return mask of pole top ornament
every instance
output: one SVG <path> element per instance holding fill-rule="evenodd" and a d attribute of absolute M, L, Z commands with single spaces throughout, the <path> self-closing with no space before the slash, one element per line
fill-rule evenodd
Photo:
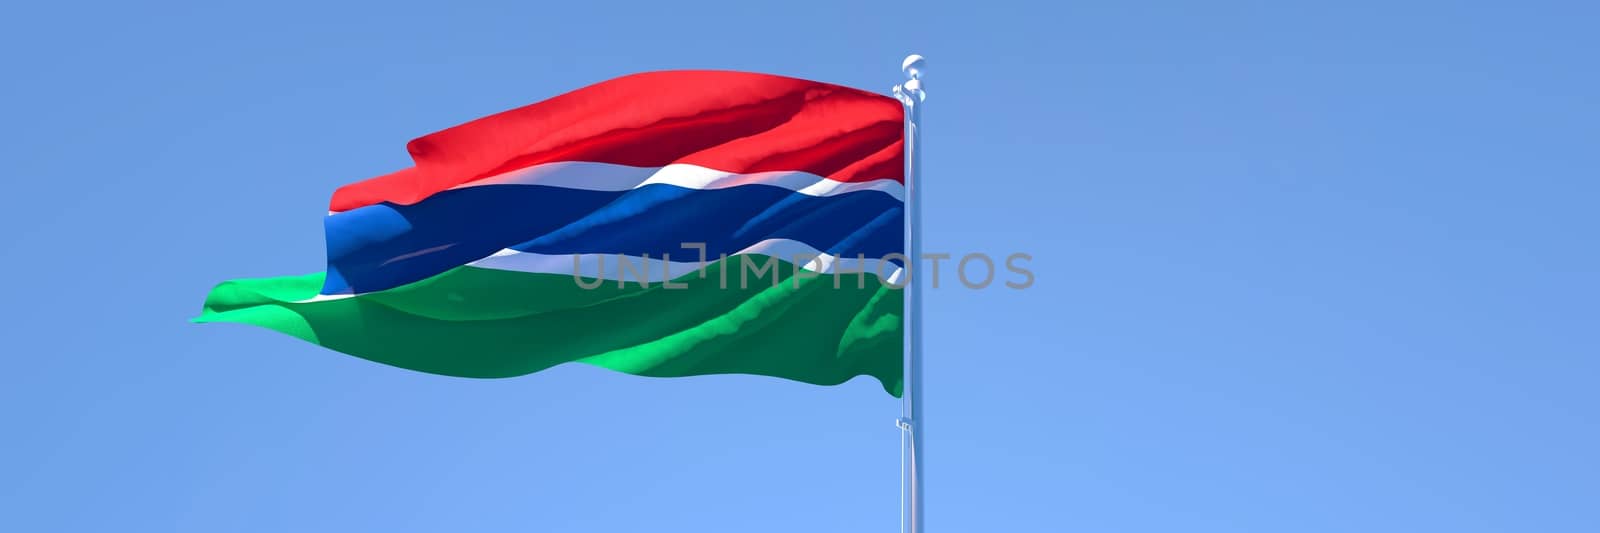
<path fill-rule="evenodd" d="M 926 94 L 923 89 L 921 79 L 926 69 L 926 61 L 924 57 L 918 54 L 913 54 L 906 57 L 902 63 L 902 69 L 907 81 L 894 87 L 893 92 L 896 98 L 900 100 L 906 105 L 911 106 L 920 103 L 926 99 Z"/>

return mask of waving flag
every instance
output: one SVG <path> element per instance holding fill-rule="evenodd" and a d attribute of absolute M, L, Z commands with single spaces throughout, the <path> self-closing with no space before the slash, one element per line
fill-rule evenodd
<path fill-rule="evenodd" d="M 574 360 L 637 375 L 667 377 L 727 373 L 760 374 L 819 384 L 838 384 L 860 374 L 876 377 L 890 394 L 901 395 L 903 296 L 895 285 L 903 276 L 903 109 L 893 98 L 830 84 L 761 74 L 712 71 L 670 71 L 629 75 L 427 135 L 407 144 L 415 166 L 336 190 L 326 222 L 327 272 L 312 275 L 223 282 L 210 293 L 198 322 L 234 322 L 262 326 L 365 359 L 429 373 L 474 377 L 515 377 Z"/>

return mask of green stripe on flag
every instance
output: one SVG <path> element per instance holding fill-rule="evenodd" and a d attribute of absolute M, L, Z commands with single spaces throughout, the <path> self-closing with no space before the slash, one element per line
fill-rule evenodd
<path fill-rule="evenodd" d="M 777 258 L 779 268 L 758 276 L 746 267 L 747 283 L 741 286 L 741 257 L 762 265 L 770 258 L 751 254 L 708 264 L 703 272 L 674 280 L 687 286 L 676 290 L 657 282 L 645 287 L 631 280 L 623 288 L 614 280 L 585 279 L 592 289 L 581 288 L 574 276 L 460 267 L 430 279 L 394 289 L 346 298 L 306 302 L 321 290 L 323 274 L 227 281 L 213 289 L 197 322 L 235 322 L 268 328 L 355 356 L 413 370 L 455 376 L 493 378 L 523 375 L 573 360 L 642 376 L 671 377 L 733 373 L 765 375 L 824 385 L 838 384 L 858 375 L 872 376 L 897 398 L 901 393 L 902 293 L 868 273 L 861 288 L 856 274 L 791 277 L 795 265 Z"/>

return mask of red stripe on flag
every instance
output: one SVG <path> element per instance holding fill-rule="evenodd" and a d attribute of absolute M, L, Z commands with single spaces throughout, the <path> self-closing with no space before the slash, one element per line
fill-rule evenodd
<path fill-rule="evenodd" d="M 329 209 L 337 212 L 382 202 L 412 204 L 442 190 L 528 166 L 555 161 L 584 161 L 647 167 L 686 163 L 739 174 L 769 171 L 803 171 L 846 183 L 888 178 L 903 182 L 902 107 L 892 98 L 842 86 L 764 74 L 718 71 L 665 71 L 629 75 L 578 89 L 537 103 L 482 118 L 413 140 L 408 145 L 415 167 L 341 187 L 334 195 Z"/>

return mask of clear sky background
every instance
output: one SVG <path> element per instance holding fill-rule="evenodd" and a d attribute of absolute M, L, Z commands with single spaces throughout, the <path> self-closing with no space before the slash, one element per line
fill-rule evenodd
<path fill-rule="evenodd" d="M 1594 2 L 1075 2 L 1017 5 L 1000 2 L 516 3 L 265 3 L 241 7 L 38 2 L 9 6 L 1 17 L 0 242 L 6 291 L 0 398 L 0 531 L 349 532 L 589 531 L 886 532 L 898 528 L 898 403 L 867 378 L 828 388 L 744 375 L 652 380 L 573 364 L 518 379 L 483 381 L 424 375 L 366 362 L 258 328 L 189 324 L 210 285 L 228 278 L 308 273 L 322 268 L 321 220 L 333 188 L 408 165 L 403 143 L 414 137 L 628 72 L 675 68 L 741 69 L 804 77 L 888 92 L 907 52 L 928 56 L 926 240 L 930 252 L 1032 253 L 1037 282 L 1030 290 L 941 288 L 927 299 L 930 531 L 1240 532 L 1600 532 L 1600 215 L 1600 39 Z"/>

